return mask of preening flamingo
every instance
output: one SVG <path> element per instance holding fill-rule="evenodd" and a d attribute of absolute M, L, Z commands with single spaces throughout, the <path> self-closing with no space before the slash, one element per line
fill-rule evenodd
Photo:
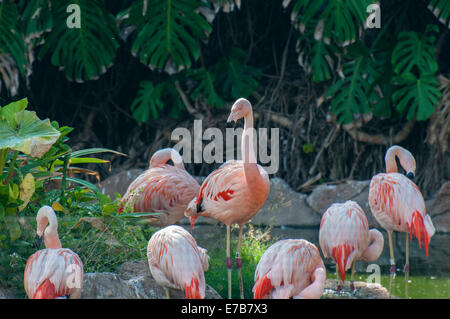
<path fill-rule="evenodd" d="M 58 235 L 57 228 L 58 226 L 56 214 L 52 208 L 48 206 L 44 206 L 39 209 L 36 219 L 37 221 L 37 241 L 39 246 L 42 239 L 43 239 L 46 249 L 39 250 L 28 259 L 25 269 L 24 276 L 24 286 L 27 294 L 30 299 L 49 299 L 69 297 L 72 298 L 79 298 L 82 292 L 83 280 L 83 264 L 79 256 L 70 249 L 62 248 Z"/>
<path fill-rule="evenodd" d="M 303 298 L 308 299 L 316 299 L 320 298 L 324 290 L 326 277 L 326 270 L 318 249 L 314 244 L 302 239 L 285 239 L 277 242 L 268 248 L 262 256 L 257 266 L 255 273 L 255 283 L 253 290 L 255 299 L 286 299 L 290 298 L 297 299 Z"/>
<path fill-rule="evenodd" d="M 333 204 L 326 210 L 321 219 L 319 235 L 319 243 L 322 251 L 325 258 L 333 258 L 336 264 L 337 273 L 339 272 L 342 284 L 344 284 L 347 270 L 352 266 L 350 287 L 353 292 L 354 286 L 354 271 L 356 261 L 361 259 L 368 262 L 376 260 L 381 254 L 383 249 L 384 241 L 382 234 L 376 229 L 369 229 L 367 218 L 364 212 L 356 202 L 352 201 L 347 201 L 344 203 L 337 203 Z M 342 287 L 338 285 L 338 292 Z"/>
<path fill-rule="evenodd" d="M 430 239 L 435 234 L 435 229 L 432 223 L 430 216 L 426 214 L 426 209 L 424 200 L 422 195 L 415 183 L 410 180 L 414 177 L 416 166 L 415 160 L 412 154 L 407 150 L 399 146 L 394 145 L 387 150 L 385 157 L 386 169 L 386 173 L 381 173 L 374 176 L 371 181 L 369 191 L 369 205 L 374 216 L 380 224 L 388 233 L 390 253 L 391 275 L 389 289 L 389 296 L 391 295 L 392 281 L 395 275 L 395 266 L 394 249 L 392 239 L 392 231 L 406 232 L 406 260 L 404 268 L 405 278 L 406 297 L 408 297 L 409 255 L 409 245 L 408 236 L 411 241 L 413 235 L 417 237 L 420 248 L 422 243 L 427 257 Z M 398 173 L 395 157 L 398 157 L 401 165 L 407 173 L 406 177 L 402 174 Z"/>
<path fill-rule="evenodd" d="M 171 148 L 166 148 L 155 152 L 150 161 L 149 168 L 136 178 L 129 186 L 121 201 L 120 213 L 124 210 L 124 206 L 133 205 L 135 213 L 142 212 L 159 212 L 163 214 L 157 215 L 150 218 L 151 222 L 157 226 L 162 227 L 173 224 L 184 217 L 184 211 L 191 200 L 198 194 L 200 187 L 199 183 L 185 170 L 182 158 L 177 151 Z M 168 160 L 172 160 L 174 166 L 166 164 Z"/>
<path fill-rule="evenodd" d="M 231 299 L 231 276 L 232 262 L 230 256 L 230 225 L 237 223 L 239 227 L 239 233 L 238 246 L 235 260 L 239 275 L 240 297 L 244 298 L 243 294 L 241 248 L 243 225 L 256 215 L 265 202 L 269 193 L 270 183 L 268 176 L 265 170 L 257 164 L 253 146 L 253 115 L 251 103 L 244 98 L 240 98 L 233 105 L 227 123 L 244 118 L 244 128 L 241 147 L 243 160 L 231 160 L 224 163 L 216 170 L 207 176 L 200 189 L 198 196 L 191 201 L 185 213 L 191 222 L 191 232 L 196 219 L 200 216 L 212 218 L 224 223 L 227 227 L 226 263 L 228 274 L 228 295 Z"/>
<path fill-rule="evenodd" d="M 209 257 L 206 250 L 198 246 L 194 238 L 185 229 L 180 226 L 172 225 L 164 228 L 154 233 L 149 241 L 147 249 L 147 255 L 151 273 L 156 282 L 165 288 L 167 297 L 170 298 L 168 288 L 180 289 L 185 292 L 186 299 L 203 299 L 205 296 L 205 281 L 204 272 L 208 270 L 209 266 Z"/>

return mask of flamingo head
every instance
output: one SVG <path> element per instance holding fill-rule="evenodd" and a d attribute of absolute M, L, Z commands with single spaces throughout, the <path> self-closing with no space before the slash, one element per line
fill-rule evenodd
<path fill-rule="evenodd" d="M 227 120 L 227 124 L 233 121 L 236 123 L 239 119 L 243 118 L 252 111 L 252 108 L 250 103 L 247 99 L 243 98 L 239 98 L 233 105 L 229 116 Z"/>

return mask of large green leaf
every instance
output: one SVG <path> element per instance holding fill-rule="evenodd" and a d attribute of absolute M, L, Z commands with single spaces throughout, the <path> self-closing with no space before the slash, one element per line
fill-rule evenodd
<path fill-rule="evenodd" d="M 105 73 L 112 64 L 116 54 L 116 51 L 119 45 L 117 40 L 118 32 L 114 16 L 105 9 L 103 1 L 95 0 L 75 0 L 70 3 L 80 6 L 80 28 L 74 27 L 69 29 L 67 21 L 74 13 L 66 12 L 69 3 L 61 0 L 52 1 L 52 9 L 54 24 L 54 28 L 49 34 L 39 53 L 40 58 L 50 52 L 52 64 L 62 68 L 68 78 L 77 82 L 81 82 L 98 78 L 101 74 Z"/>
<path fill-rule="evenodd" d="M 149 81 L 142 81 L 136 98 L 135 98 L 130 107 L 134 118 L 139 122 L 147 122 L 151 115 L 156 120 L 159 116 L 159 112 L 164 108 L 164 104 L 161 99 L 164 86 L 162 83 L 155 86 Z"/>
<path fill-rule="evenodd" d="M 431 10 L 434 15 L 438 18 L 440 22 L 444 24 L 449 28 L 450 28 L 450 1 L 446 0 L 428 0 L 428 9 Z"/>
<path fill-rule="evenodd" d="M 60 132 L 53 127 L 48 119 L 42 121 L 37 117 L 35 112 L 25 110 L 28 101 L 24 99 L 0 108 L 0 149 L 9 148 L 20 151 L 33 157 L 42 157 L 59 138 Z"/>
<path fill-rule="evenodd" d="M 30 41 L 32 39 L 38 39 L 38 41 L 43 41 L 42 34 L 49 31 L 53 28 L 53 18 L 51 12 L 51 4 L 50 0 L 21 0 L 20 2 L 23 9 L 21 16 L 25 35 L 26 41 Z"/>
<path fill-rule="evenodd" d="M 349 53 L 347 61 L 343 63 L 342 71 L 343 77 L 334 82 L 328 89 L 325 96 L 331 100 L 331 106 L 330 111 L 337 115 L 339 123 L 349 123 L 354 121 L 354 115 L 367 113 L 371 111 L 371 103 L 375 102 L 377 97 L 373 90 L 374 76 L 376 73 L 373 67 L 373 59 L 361 45 L 356 48 Z"/>
<path fill-rule="evenodd" d="M 435 108 L 438 104 L 441 96 L 441 92 L 438 88 L 439 83 L 434 74 L 424 74 L 417 78 L 413 73 L 408 73 L 396 78 L 396 82 L 401 87 L 393 93 L 393 99 L 397 109 L 403 114 L 407 113 L 407 119 L 411 120 L 415 118 L 418 120 L 427 120 L 434 112 Z"/>
<path fill-rule="evenodd" d="M 225 103 L 224 99 L 221 97 L 217 91 L 218 84 L 215 78 L 215 74 L 209 70 L 205 68 L 200 68 L 193 70 L 189 70 L 188 75 L 190 79 L 196 81 L 196 85 L 191 93 L 191 97 L 195 100 L 200 98 L 204 100 L 208 105 L 215 107 L 222 107 Z"/>
<path fill-rule="evenodd" d="M 147 7 L 144 7 L 144 1 L 134 1 L 129 12 L 129 17 L 125 23 L 137 26 L 137 33 L 134 41 L 132 45 L 132 53 L 139 57 L 140 61 L 153 69 L 167 69 L 170 65 L 173 70 L 168 72 L 176 72 L 189 67 L 199 58 L 200 54 L 199 40 L 206 39 L 212 29 L 210 25 L 207 21 L 198 11 L 198 9 L 207 5 L 207 3 L 197 0 L 146 0 Z"/>
<path fill-rule="evenodd" d="M 358 38 L 367 17 L 366 7 L 374 2 L 371 0 L 346 1 L 338 0 L 295 0 L 292 8 L 291 19 L 295 24 L 299 26 L 300 30 L 307 33 L 311 32 L 316 33 L 316 40 L 324 39 L 325 43 L 332 43 L 344 46 L 354 42 Z M 282 6 L 287 7 L 291 1 L 285 0 Z"/>
<path fill-rule="evenodd" d="M 399 74 L 412 72 L 415 66 L 420 72 L 431 73 L 437 72 L 438 64 L 434 56 L 436 35 L 439 31 L 437 25 L 427 25 L 425 32 L 421 34 L 413 31 L 405 32 L 401 32 L 398 38 L 398 41 L 392 53 L 392 64 L 396 73 Z"/>
<path fill-rule="evenodd" d="M 217 81 L 220 85 L 220 89 L 223 95 L 234 99 L 242 97 L 248 97 L 258 88 L 259 84 L 258 82 L 261 76 L 261 70 L 246 63 L 247 56 L 246 52 L 238 48 L 232 48 L 229 54 L 218 62 L 215 76 Z"/>

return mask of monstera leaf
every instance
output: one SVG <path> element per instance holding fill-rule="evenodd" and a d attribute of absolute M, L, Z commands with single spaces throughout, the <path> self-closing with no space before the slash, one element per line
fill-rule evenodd
<path fill-rule="evenodd" d="M 138 56 L 141 62 L 153 69 L 166 69 L 170 63 L 174 66 L 170 67 L 177 72 L 185 68 L 189 68 L 200 56 L 200 51 L 199 40 L 206 39 L 212 29 L 210 25 L 202 15 L 198 13 L 198 9 L 208 4 L 198 0 L 148 0 L 146 1 L 135 1 L 129 9 L 129 17 L 124 21 L 128 24 L 137 26 L 137 32 L 132 47 L 132 51 L 133 55 Z"/>
<path fill-rule="evenodd" d="M 65 73 L 68 78 L 77 82 L 82 82 L 98 78 L 102 74 L 112 65 L 118 46 L 117 38 L 118 34 L 114 16 L 107 11 L 104 7 L 103 1 L 95 0 L 79 0 L 74 2 L 75 7 L 73 13 L 67 12 L 68 4 L 66 1 L 57 0 L 59 1 L 52 1 L 52 15 L 54 23 L 54 28 L 49 34 L 39 53 L 40 58 L 50 52 L 52 64 L 64 69 Z M 77 21 L 76 8 L 79 8 L 79 17 L 80 27 L 67 23 L 71 21 Z"/>
<path fill-rule="evenodd" d="M 30 41 L 32 39 L 40 39 L 42 42 L 41 35 L 45 32 L 51 31 L 53 27 L 53 20 L 51 12 L 51 4 L 50 0 L 21 0 L 20 3 L 23 8 L 22 19 L 24 27 L 24 30 L 26 41 Z"/>
<path fill-rule="evenodd" d="M 434 15 L 438 18 L 440 22 L 444 24 L 449 28 L 450 28 L 450 1 L 446 0 L 428 0 L 428 9 L 431 10 Z"/>
<path fill-rule="evenodd" d="M 197 84 L 191 93 L 191 97 L 195 100 L 201 98 L 209 105 L 215 107 L 221 107 L 226 103 L 217 91 L 217 81 L 214 73 L 204 68 L 200 68 L 193 70 L 189 70 L 188 75 L 191 79 L 197 82 Z"/>
<path fill-rule="evenodd" d="M 59 131 L 53 128 L 49 120 L 41 120 L 37 117 L 35 112 L 25 110 L 28 103 L 27 99 L 23 99 L 0 108 L 0 149 L 10 148 L 24 153 L 33 157 L 42 157 L 58 139 L 60 135 Z"/>
<path fill-rule="evenodd" d="M 218 62 L 216 69 L 216 78 L 221 87 L 221 91 L 223 95 L 234 99 L 241 97 L 246 97 L 250 95 L 258 88 L 259 84 L 258 82 L 261 76 L 261 70 L 246 63 L 247 55 L 242 49 L 236 48 L 232 48 L 229 54 Z"/>
<path fill-rule="evenodd" d="M 407 119 L 411 120 L 415 118 L 418 120 L 427 120 L 434 112 L 435 108 L 438 104 L 441 96 L 441 92 L 438 88 L 439 82 L 434 74 L 425 74 L 418 77 L 411 73 L 407 73 L 397 78 L 397 84 L 401 87 L 393 93 L 393 99 L 398 110 L 402 113 L 407 113 Z"/>
<path fill-rule="evenodd" d="M 392 63 L 397 74 L 408 73 L 412 71 L 415 66 L 420 72 L 433 73 L 437 71 L 438 65 L 434 56 L 436 35 L 440 31 L 436 25 L 427 25 L 425 32 L 421 34 L 413 31 L 400 33 L 397 44 L 394 49 L 392 55 Z"/>
<path fill-rule="evenodd" d="M 366 8 L 374 1 L 370 0 L 347 1 L 325 0 L 298 0 L 293 3 L 291 18 L 292 22 L 298 26 L 302 32 L 312 30 L 315 32 L 319 29 L 321 29 L 319 41 L 322 36 L 326 44 L 332 42 L 344 46 L 354 42 L 357 39 L 367 17 Z M 284 0 L 282 5 L 286 8 L 290 4 L 291 0 Z"/>
<path fill-rule="evenodd" d="M 331 107 L 330 111 L 336 115 L 340 123 L 349 123 L 354 121 L 354 114 L 363 114 L 371 111 L 371 102 L 376 101 L 376 93 L 372 90 L 375 71 L 373 65 L 373 60 L 367 51 L 361 50 L 363 46 L 359 46 L 354 52 L 349 52 L 349 60 L 344 63 L 342 71 L 343 76 L 330 86 L 326 93 L 326 97 L 331 99 Z"/>
<path fill-rule="evenodd" d="M 141 81 L 140 86 L 137 96 L 132 103 L 131 107 L 130 107 L 134 118 L 139 122 L 146 122 L 149 118 L 151 113 L 153 119 L 157 119 L 159 112 L 165 107 L 161 99 L 162 93 L 164 86 L 163 84 L 153 85 L 153 83 L 149 81 Z"/>

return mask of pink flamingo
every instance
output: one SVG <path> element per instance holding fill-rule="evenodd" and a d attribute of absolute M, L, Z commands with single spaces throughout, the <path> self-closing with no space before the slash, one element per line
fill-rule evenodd
<path fill-rule="evenodd" d="M 236 266 L 238 270 L 240 289 L 240 297 L 244 298 L 243 294 L 241 248 L 243 225 L 256 215 L 265 202 L 269 193 L 270 185 L 268 176 L 264 169 L 257 164 L 253 146 L 253 115 L 251 103 L 244 98 L 240 98 L 233 105 L 227 123 L 244 118 L 244 128 L 241 147 L 243 160 L 231 160 L 226 162 L 206 177 L 200 189 L 198 196 L 191 201 L 184 215 L 191 218 L 191 232 L 196 219 L 200 216 L 212 218 L 224 223 L 227 227 L 226 263 L 228 274 L 228 295 L 231 299 L 231 276 L 232 262 L 230 256 L 230 225 L 237 223 L 239 227 L 239 236 L 236 257 Z"/>
<path fill-rule="evenodd" d="M 381 254 L 383 249 L 384 241 L 382 234 L 376 229 L 369 229 L 368 222 L 365 213 L 357 203 L 353 201 L 347 201 L 344 203 L 336 203 L 331 205 L 322 216 L 319 234 L 319 243 L 325 258 L 331 257 L 336 263 L 337 274 L 339 272 L 342 284 L 345 282 L 346 272 L 352 266 L 351 275 L 350 289 L 354 291 L 354 271 L 356 261 L 361 259 L 368 262 L 376 260 Z M 338 284 L 338 292 L 342 289 Z"/>
<path fill-rule="evenodd" d="M 406 260 L 404 268 L 405 276 L 406 297 L 408 297 L 409 253 L 409 245 L 408 236 L 411 241 L 413 235 L 417 237 L 420 248 L 422 243 L 427 257 L 429 243 L 431 238 L 435 232 L 430 216 L 426 214 L 426 209 L 424 200 L 422 195 L 415 183 L 410 180 L 414 177 L 416 166 L 415 160 L 412 154 L 407 150 L 399 146 L 394 145 L 387 150 L 385 157 L 386 169 L 386 173 L 381 173 L 374 176 L 371 181 L 369 191 L 369 205 L 374 216 L 383 228 L 387 230 L 389 242 L 390 254 L 391 272 L 389 291 L 389 296 L 391 295 L 392 281 L 395 275 L 395 266 L 394 251 L 392 237 L 392 231 L 406 232 Z M 407 173 L 406 178 L 403 174 L 397 173 L 397 166 L 395 157 L 398 157 L 401 165 Z"/>
<path fill-rule="evenodd" d="M 48 206 L 44 206 L 39 209 L 36 219 L 37 221 L 37 235 L 36 239 L 39 247 L 43 238 L 46 249 L 39 250 L 30 257 L 27 262 L 24 273 L 24 286 L 27 294 L 30 299 L 37 299 L 72 298 L 79 298 L 82 292 L 83 280 L 83 265 L 79 256 L 70 249 L 62 248 L 58 235 L 57 229 L 58 225 L 56 216 L 54 210 Z"/>
<path fill-rule="evenodd" d="M 171 148 L 166 148 L 155 152 L 150 161 L 149 168 L 137 177 L 129 186 L 121 201 L 121 206 L 119 212 L 123 211 L 125 206 L 129 206 L 133 205 L 135 213 L 142 212 L 159 212 L 163 214 L 154 216 L 149 219 L 158 226 L 162 227 L 173 224 L 184 217 L 184 212 L 188 204 L 198 193 L 200 186 L 198 182 L 185 170 L 182 158 L 178 152 Z M 166 164 L 168 160 L 172 160 L 174 166 Z"/>
<path fill-rule="evenodd" d="M 173 225 L 164 228 L 153 234 L 148 244 L 147 251 L 148 260 L 151 273 L 156 282 L 165 288 L 167 297 L 169 299 L 169 288 L 184 290 L 186 299 L 203 299 L 205 296 L 205 283 L 204 272 L 208 270 L 209 266 L 209 257 L 206 250 L 198 246 L 194 238 L 185 229 L 180 226 Z"/>
<path fill-rule="evenodd" d="M 326 275 L 325 267 L 320 255 L 319 251 L 315 245 L 303 239 L 285 239 L 277 242 L 267 249 L 262 256 L 257 266 L 255 273 L 255 283 L 253 290 L 255 299 L 264 299 L 268 298 L 279 299 L 316 299 L 320 298 L 324 290 Z"/>

